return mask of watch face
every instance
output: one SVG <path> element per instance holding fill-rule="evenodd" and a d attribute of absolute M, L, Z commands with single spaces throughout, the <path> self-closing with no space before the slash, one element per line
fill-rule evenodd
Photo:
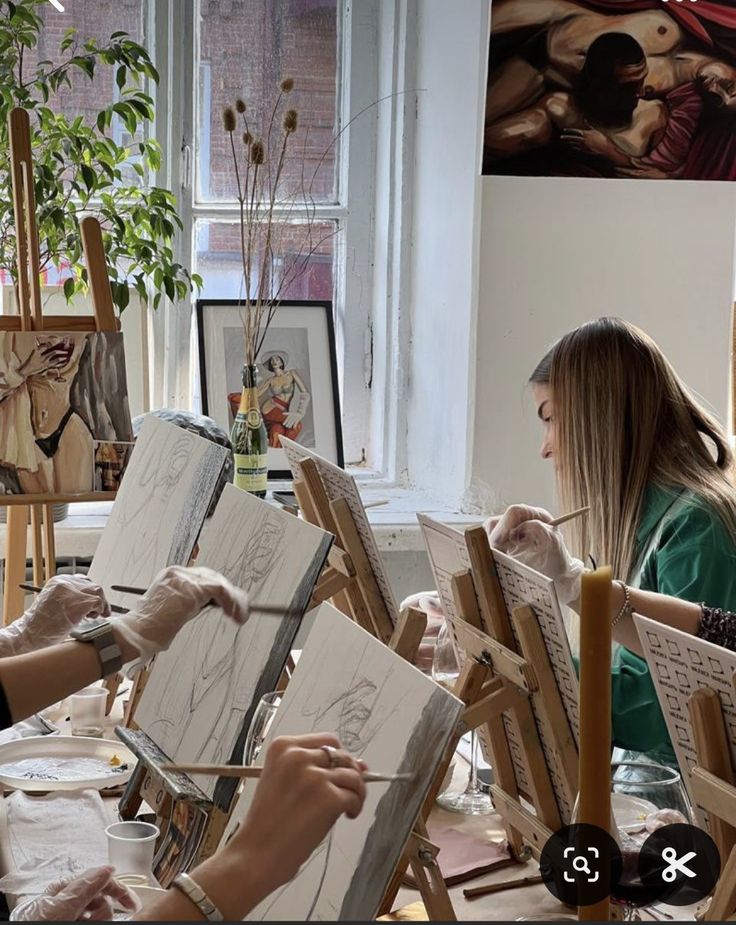
<path fill-rule="evenodd" d="M 80 622 L 78 625 L 70 634 L 73 638 L 87 639 L 91 639 L 109 630 L 110 626 L 108 619 L 104 617 L 97 617 L 93 618 L 87 618 Z"/>

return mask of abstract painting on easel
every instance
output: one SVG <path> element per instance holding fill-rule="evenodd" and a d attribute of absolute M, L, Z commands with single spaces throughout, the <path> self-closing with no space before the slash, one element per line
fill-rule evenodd
<path fill-rule="evenodd" d="M 102 444 L 117 447 L 132 440 L 122 334 L 118 332 L 59 333 L 43 332 L 0 332 L 0 493 L 21 495 L 36 494 L 81 494 L 95 490 L 95 461 L 100 459 Z"/>

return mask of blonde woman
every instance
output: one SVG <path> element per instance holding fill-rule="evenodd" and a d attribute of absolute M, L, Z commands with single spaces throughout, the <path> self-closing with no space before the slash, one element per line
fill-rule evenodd
<path fill-rule="evenodd" d="M 651 338 L 632 325 L 611 317 L 587 323 L 561 338 L 538 365 L 531 378 L 538 415 L 545 429 L 541 453 L 555 465 L 560 508 L 566 511 L 589 505 L 590 513 L 572 526 L 573 548 L 581 561 L 591 556 L 598 564 L 610 564 L 622 581 L 616 591 L 620 614 L 627 615 L 626 594 L 628 587 L 736 611 L 736 493 L 733 482 L 733 458 L 723 429 L 696 400 Z M 613 733 L 617 746 L 645 753 L 656 760 L 674 762 L 674 755 L 645 661 L 624 645 L 615 652 L 613 670 Z M 569 557 L 559 533 L 544 525 L 552 518 L 545 510 L 515 507 L 490 526 L 491 542 L 557 579 L 562 598 L 574 608 L 583 562 Z M 698 631 L 697 609 L 687 613 L 688 627 Z M 625 640 L 634 645 L 630 621 L 624 621 Z M 646 613 L 648 599 L 639 597 L 633 604 Z"/>

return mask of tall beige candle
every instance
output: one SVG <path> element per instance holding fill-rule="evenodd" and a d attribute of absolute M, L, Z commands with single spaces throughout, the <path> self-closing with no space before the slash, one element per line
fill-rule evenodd
<path fill-rule="evenodd" d="M 596 826 L 610 831 L 611 807 L 611 648 L 612 642 L 610 608 L 612 573 L 609 566 L 583 574 L 581 584 L 579 690 L 580 694 L 579 804 L 577 822 Z M 610 919 L 610 901 L 606 899 L 599 903 L 579 908 L 580 921 L 600 921 Z M 607 872 L 601 871 L 601 876 L 607 876 Z"/>

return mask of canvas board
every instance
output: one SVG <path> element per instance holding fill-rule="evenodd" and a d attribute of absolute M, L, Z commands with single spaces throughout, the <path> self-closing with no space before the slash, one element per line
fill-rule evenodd
<path fill-rule="evenodd" d="M 255 607 L 245 625 L 239 626 L 214 607 L 180 631 L 171 648 L 157 657 L 135 714 L 136 723 L 172 761 L 179 763 L 226 763 L 232 758 L 242 761 L 245 734 L 253 712 L 261 696 L 275 689 L 333 539 L 329 534 L 228 484 L 202 537 L 197 563 L 215 569 L 249 594 L 254 603 L 283 609 L 283 614 L 264 614 Z M 226 807 L 238 781 L 198 777 L 197 784 L 211 797 Z"/>
<path fill-rule="evenodd" d="M 26 332 L 0 332 L 0 491 L 4 494 L 83 494 L 95 491 L 95 444 L 131 441 L 132 437 L 122 333 L 118 332 Z"/>
<path fill-rule="evenodd" d="M 338 466 L 286 438 L 282 436 L 281 444 L 295 480 L 300 478 L 300 461 L 306 457 L 314 460 L 329 500 L 345 499 L 351 512 L 374 576 L 392 623 L 396 624 L 398 617 L 398 609 L 384 565 L 354 477 Z"/>
<path fill-rule="evenodd" d="M 634 619 L 686 788 L 700 825 L 707 825 L 707 814 L 694 800 L 689 774 L 697 763 L 695 740 L 688 709 L 688 700 L 698 688 L 710 688 L 718 694 L 722 707 L 732 762 L 736 767 L 736 693 L 733 682 L 736 665 L 736 653 L 663 624 L 635 614 Z"/>
<path fill-rule="evenodd" d="M 382 899 L 461 713 L 462 703 L 329 604 L 322 604 L 300 659 L 266 739 L 265 748 L 277 736 L 324 732 L 336 733 L 349 753 L 366 761 L 370 769 L 387 773 L 411 772 L 416 776 L 409 782 L 371 783 L 361 815 L 355 821 L 342 818 L 289 884 L 274 893 L 249 914 L 248 920 L 297 921 L 369 921 L 375 918 Z M 249 780 L 230 820 L 229 831 L 246 815 L 255 789 Z"/>
<path fill-rule="evenodd" d="M 109 590 L 113 584 L 147 588 L 161 569 L 169 565 L 186 565 L 190 559 L 228 455 L 228 450 L 173 424 L 149 416 L 145 419 L 132 453 L 123 479 L 91 564 L 88 577 L 102 586 L 109 601 L 130 607 L 138 598 Z"/>
<path fill-rule="evenodd" d="M 510 557 L 494 549 L 493 554 L 502 591 L 509 615 L 519 606 L 530 605 L 536 614 L 574 739 L 578 742 L 579 721 L 577 677 L 566 633 L 561 609 L 551 580 Z M 418 515 L 441 603 L 451 623 L 459 618 L 451 588 L 452 576 L 471 567 L 463 532 L 423 515 Z M 537 727 L 563 823 L 571 821 L 573 808 L 568 799 L 562 769 L 556 752 L 546 738 L 532 701 Z M 503 718 L 518 789 L 527 796 L 531 791 L 524 753 L 521 747 L 521 734 L 512 714 L 504 713 Z M 519 652 L 519 641 L 512 622 L 512 629 Z"/>

